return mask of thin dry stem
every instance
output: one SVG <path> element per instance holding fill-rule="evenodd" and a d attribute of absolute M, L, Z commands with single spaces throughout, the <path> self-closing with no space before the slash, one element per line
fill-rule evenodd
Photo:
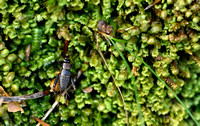
<path fill-rule="evenodd" d="M 160 0 L 155 0 L 152 4 L 148 6 L 144 9 L 145 11 L 149 9 L 158 3 L 162 1 Z"/>
<path fill-rule="evenodd" d="M 112 52 L 112 45 L 110 41 L 106 36 L 108 36 L 108 35 L 100 31 L 99 31 L 104 37 L 109 44 L 110 46 L 111 51 L 111 55 L 113 55 Z M 98 34 L 98 33 L 97 32 L 97 34 Z"/>
<path fill-rule="evenodd" d="M 99 44 L 97 36 L 98 36 L 98 32 L 96 36 L 97 44 L 97 50 L 103 60 L 105 64 L 113 79 L 114 83 L 115 84 L 116 84 L 116 81 L 113 75 L 109 69 L 107 62 L 104 57 L 99 47 Z M 119 87 L 115 85 L 116 86 L 119 92 L 124 105 L 124 107 L 126 114 L 127 122 L 127 126 L 128 126 L 128 115 L 125 102 L 121 91 Z M 107 39 L 105 40 L 108 40 L 105 36 L 103 36 Z M 111 42 L 109 41 L 108 41 L 109 43 Z M 104 33 L 102 35 L 105 33 L 101 32 L 102 33 Z"/>

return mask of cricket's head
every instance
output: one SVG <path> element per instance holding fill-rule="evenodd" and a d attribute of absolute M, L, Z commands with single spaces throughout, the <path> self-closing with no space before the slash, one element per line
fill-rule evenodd
<path fill-rule="evenodd" d="M 70 69 L 70 60 L 68 56 L 64 58 L 63 61 L 63 69 Z"/>

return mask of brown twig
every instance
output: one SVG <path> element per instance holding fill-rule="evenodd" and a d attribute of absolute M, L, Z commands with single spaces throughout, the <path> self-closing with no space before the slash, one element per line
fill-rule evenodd
<path fill-rule="evenodd" d="M 64 59 L 68 50 L 69 41 L 65 40 L 64 44 L 64 48 L 62 54 L 62 56 Z"/>
<path fill-rule="evenodd" d="M 51 125 L 47 123 L 42 120 L 39 119 L 34 116 L 32 117 L 37 121 L 43 126 L 49 126 Z"/>
<path fill-rule="evenodd" d="M 42 91 L 35 93 L 27 95 L 18 96 L 4 97 L 0 95 L 0 98 L 4 99 L 3 100 L 3 102 L 14 102 L 12 101 L 16 102 L 20 102 L 26 100 L 39 98 L 47 95 L 50 93 L 50 90 L 45 90 L 47 91 Z"/>

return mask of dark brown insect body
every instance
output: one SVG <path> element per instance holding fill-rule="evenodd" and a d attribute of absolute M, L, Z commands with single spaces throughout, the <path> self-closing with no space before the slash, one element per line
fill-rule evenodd
<path fill-rule="evenodd" d="M 98 30 L 101 32 L 105 33 L 109 35 L 112 35 L 113 31 L 113 27 L 103 20 L 99 20 L 97 26 Z"/>

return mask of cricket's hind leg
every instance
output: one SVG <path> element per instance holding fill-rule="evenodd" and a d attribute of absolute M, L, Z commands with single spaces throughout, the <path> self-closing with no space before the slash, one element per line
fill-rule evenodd
<path fill-rule="evenodd" d="M 71 85 L 73 88 L 75 92 L 76 88 L 74 81 L 74 78 L 71 77 Z"/>

